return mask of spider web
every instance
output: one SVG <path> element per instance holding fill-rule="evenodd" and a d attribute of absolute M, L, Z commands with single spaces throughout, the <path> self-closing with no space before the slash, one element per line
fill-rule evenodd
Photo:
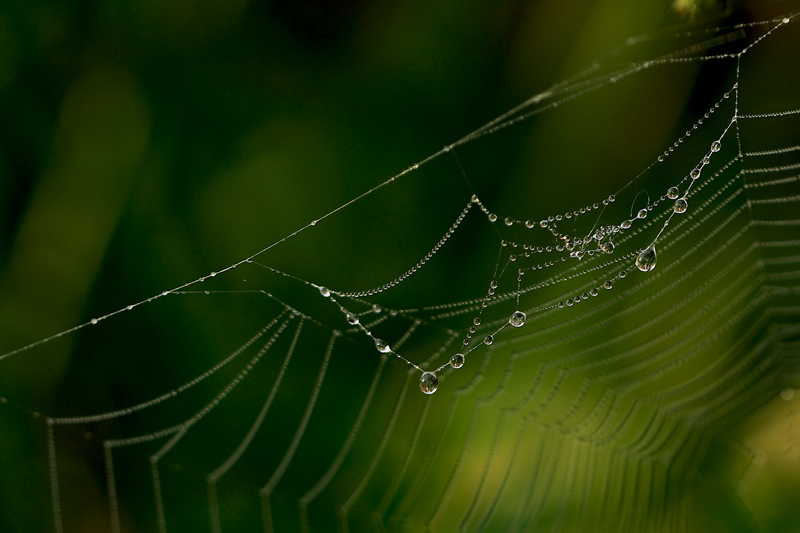
<path fill-rule="evenodd" d="M 92 391 L 76 380 L 62 409 L 40 415 L 25 394 L 3 399 L 5 416 L 29 424 L 36 466 L 30 469 L 55 532 L 83 529 L 220 531 L 227 530 L 614 530 L 753 529 L 787 527 L 796 511 L 777 494 L 798 484 L 796 410 L 790 407 L 797 381 L 800 329 L 798 298 L 800 99 L 797 92 L 797 14 L 634 37 L 580 73 L 535 95 L 494 120 L 236 263 L 1 355 L 5 376 L 69 350 L 87 353 L 85 365 L 111 368 L 115 360 L 142 381 L 117 405 L 93 405 Z M 148 347 L 147 324 L 170 331 L 171 320 L 202 315 L 215 331 Z M 176 368 L 136 352 L 150 348 L 165 359 L 174 351 L 210 351 L 210 364 Z M 417 233 L 397 231 L 419 194 L 438 212 Z M 660 100 L 661 113 L 636 92 L 671 82 L 683 87 L 688 102 Z M 606 109 L 630 123 L 618 150 L 590 145 L 608 130 Z M 315 242 L 314 234 L 335 244 L 325 254 L 295 263 Z M 346 239 L 324 230 L 337 217 L 352 229 Z M 646 127 L 670 129 L 657 151 Z M 344 273 L 319 262 L 347 265 Z M 775 491 L 769 503 L 757 494 Z M 337 245 L 353 252 L 334 254 Z"/>

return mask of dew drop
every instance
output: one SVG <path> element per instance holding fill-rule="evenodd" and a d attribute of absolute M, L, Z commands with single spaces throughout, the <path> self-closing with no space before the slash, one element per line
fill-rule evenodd
<path fill-rule="evenodd" d="M 596 297 L 598 294 L 599 293 L 597 288 L 592 288 L 589 292 L 589 293 L 592 297 Z"/>
<path fill-rule="evenodd" d="M 321 286 L 320 285 L 319 290 L 320 294 L 324 297 L 330 297 L 331 293 L 331 292 L 327 287 Z"/>
<path fill-rule="evenodd" d="M 687 210 L 688 206 L 686 199 L 682 198 L 680 198 L 674 203 L 673 208 L 676 213 L 683 213 Z"/>
<path fill-rule="evenodd" d="M 474 203 L 478 203 L 479 201 L 479 197 L 477 195 L 473 194 L 471 198 L 471 202 Z"/>
<path fill-rule="evenodd" d="M 647 210 L 646 209 L 642 209 L 638 211 L 637 218 L 642 219 L 646 218 L 647 214 Z"/>
<path fill-rule="evenodd" d="M 465 358 L 463 354 L 457 353 L 451 357 L 449 362 L 450 366 L 456 369 L 461 368 L 465 362 Z"/>
<path fill-rule="evenodd" d="M 603 285 L 605 289 L 611 289 L 613 286 L 613 282 L 610 280 L 606 280 Z"/>
<path fill-rule="evenodd" d="M 382 312 L 382 308 L 381 306 L 377 304 L 373 304 L 372 309 L 373 313 L 375 313 L 377 314 Z"/>
<path fill-rule="evenodd" d="M 491 335 L 487 335 L 484 339 L 484 344 L 489 345 L 493 344 L 493 336 Z"/>
<path fill-rule="evenodd" d="M 374 340 L 376 348 L 379 352 L 384 353 L 388 353 L 392 350 L 387 342 L 379 338 L 375 338 Z"/>
<path fill-rule="evenodd" d="M 358 325 L 360 321 L 358 316 L 352 313 L 348 313 L 347 316 L 347 320 L 349 324 L 354 325 Z"/>
<path fill-rule="evenodd" d="M 547 228 L 548 224 L 548 221 L 545 219 L 544 219 L 540 221 L 540 227 L 545 228 Z"/>
<path fill-rule="evenodd" d="M 504 221 L 505 225 L 507 226 L 511 226 L 513 225 L 514 221 L 511 217 L 506 217 Z"/>
<path fill-rule="evenodd" d="M 712 152 L 716 152 L 720 151 L 721 147 L 721 145 L 720 141 L 714 141 L 711 146 L 711 150 Z"/>
<path fill-rule="evenodd" d="M 481 323 L 481 321 L 479 317 L 475 317 L 473 320 L 473 324 L 476 326 L 479 326 Z"/>
<path fill-rule="evenodd" d="M 535 224 L 532 220 L 526 220 L 525 224 L 527 228 L 531 229 L 532 228 L 536 225 Z"/>
<path fill-rule="evenodd" d="M 509 319 L 509 324 L 515 327 L 520 327 L 524 325 L 526 318 L 526 314 L 523 312 L 518 310 L 513 313 Z"/>
<path fill-rule="evenodd" d="M 98 321 L 96 318 L 92 318 L 91 320 L 91 324 L 95 325 L 96 323 L 97 325 Z"/>
<path fill-rule="evenodd" d="M 694 180 L 698 179 L 700 176 L 701 172 L 699 168 L 694 168 L 690 173 L 690 177 Z"/>
<path fill-rule="evenodd" d="M 782 20 L 784 24 L 788 24 L 790 22 L 790 18 L 788 17 L 784 17 Z"/>
<path fill-rule="evenodd" d="M 574 305 L 574 300 L 572 298 L 568 298 L 566 302 L 566 305 L 571 307 L 572 306 Z"/>
<path fill-rule="evenodd" d="M 624 229 L 629 229 L 631 226 L 631 221 L 629 220 L 624 220 L 620 225 L 621 228 Z"/>
<path fill-rule="evenodd" d="M 488 216 L 488 220 L 493 223 L 497 221 L 497 215 L 493 213 L 490 213 Z"/>
<path fill-rule="evenodd" d="M 490 283 L 490 288 L 492 289 L 496 289 L 498 286 L 498 284 L 496 280 L 492 280 Z"/>
<path fill-rule="evenodd" d="M 602 249 L 604 253 L 611 254 L 614 250 L 614 243 L 610 241 L 609 241 L 602 244 Z"/>
<path fill-rule="evenodd" d="M 428 394 L 433 394 L 438 388 L 438 379 L 434 372 L 424 372 L 420 380 L 420 388 L 423 393 Z"/>
<path fill-rule="evenodd" d="M 623 269 L 618 273 L 618 277 L 621 279 L 625 278 L 627 274 L 627 271 Z"/>
<path fill-rule="evenodd" d="M 565 303 L 563 302 L 558 302 L 558 304 L 557 304 L 560 309 L 563 309 L 565 305 Z"/>
<path fill-rule="evenodd" d="M 647 272 L 651 271 L 656 267 L 657 257 L 655 246 L 652 244 L 645 249 L 641 251 L 636 260 L 636 265 L 639 270 L 643 272 Z"/>
<path fill-rule="evenodd" d="M 667 192 L 667 194 L 668 198 L 672 199 L 676 199 L 679 195 L 679 189 L 676 187 L 670 187 Z"/>

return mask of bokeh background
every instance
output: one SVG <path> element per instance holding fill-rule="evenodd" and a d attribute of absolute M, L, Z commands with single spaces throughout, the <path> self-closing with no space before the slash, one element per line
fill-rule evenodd
<path fill-rule="evenodd" d="M 590 67 L 594 59 L 609 68 L 703 40 L 674 37 L 679 31 L 772 18 L 798 9 L 793 2 L 672 2 L 467 0 L 438 2 L 150 0 L 56 2 L 32 0 L 0 5 L 0 353 L 5 353 L 219 270 L 262 249 L 461 137 L 535 94 Z M 711 106 L 735 79 L 731 63 L 700 62 L 657 69 L 580 98 L 568 109 L 559 109 L 457 149 L 467 181 L 449 156 L 441 157 L 258 257 L 260 262 L 333 289 L 358 290 L 380 285 L 411 267 L 439 239 L 474 192 L 496 212 L 533 219 L 602 200 L 631 180 Z M 0 496 L 0 531 L 44 531 L 53 528 L 44 417 L 96 413 L 138 403 L 175 388 L 222 360 L 275 315 L 279 306 L 256 290 L 266 290 L 319 321 L 305 323 L 305 335 L 254 455 L 224 486 L 227 531 L 261 530 L 256 493 L 282 456 L 311 393 L 331 327 L 342 329 L 341 315 L 302 283 L 247 265 L 205 283 L 204 289 L 243 291 L 230 294 L 172 295 L 0 361 Z M 698 465 L 697 473 L 710 473 L 687 523 L 708 531 L 800 531 L 797 408 L 787 400 L 773 405 L 763 394 L 723 429 L 762 443 L 756 462 L 783 458 L 747 483 L 762 483 L 743 500 L 730 489 L 749 470 L 709 445 L 722 464 Z M 57 444 L 65 531 L 104 531 L 110 529 L 101 441 L 154 431 L 189 417 L 236 374 L 228 370 L 167 406 L 119 422 L 59 430 Z M 296 499 L 321 476 L 349 433 L 380 361 L 366 339 L 353 334 L 333 357 L 315 416 L 286 485 L 274 497 L 276 530 L 298 530 Z M 270 388 L 287 346 L 278 344 L 261 377 L 228 400 L 223 411 L 164 461 L 165 502 L 171 531 L 209 530 L 204 477 L 239 442 Z M 483 220 L 470 220 L 425 272 L 374 301 L 395 310 L 482 296 L 497 258 L 497 233 Z M 309 514 L 312 531 L 337 527 L 336 510 L 351 492 L 382 439 L 401 389 L 417 387 L 399 362 L 390 360 L 365 429 L 342 472 Z M 751 113 L 799 107 L 797 41 L 786 38 L 749 62 L 743 103 Z M 124 531 L 148 531 L 156 528 L 147 459 L 158 447 L 122 451 L 116 459 Z M 375 476 L 376 484 L 390 484 L 413 436 L 424 398 L 411 398 L 392 436 Z M 351 512 L 357 530 L 380 527 L 372 517 L 381 495 L 373 488 Z M 774 137 L 767 148 L 799 143 L 797 121 L 752 134 Z M 642 201 L 637 192 L 672 176 L 666 170 L 627 190 L 617 203 L 622 212 Z M 406 350 L 409 358 L 421 362 L 443 343 L 434 331 Z M 431 416 L 444 416 L 454 391 L 444 380 Z M 559 518 L 557 504 L 543 527 L 569 530 L 577 525 Z M 468 399 L 461 402 L 453 432 L 469 427 Z M 402 485 L 388 509 L 408 511 Z M 493 457 L 492 429 L 475 446 Z M 457 490 L 450 505 L 470 505 L 471 493 Z M 793 383 L 780 376 L 771 390 L 774 398 Z M 401 512 L 391 527 L 417 528 Z M 618 503 L 635 516 L 640 499 Z M 420 446 L 434 446 L 435 434 L 425 431 Z M 460 454 L 456 438 L 440 454 Z M 386 330 L 386 338 L 398 338 L 406 326 Z M 631 48 L 626 39 L 640 35 L 650 36 Z M 447 515 L 442 530 L 463 524 Z M 747 417 L 759 411 L 764 427 Z M 664 295 L 665 308 L 679 299 Z M 469 321 L 449 326 L 464 331 Z"/>

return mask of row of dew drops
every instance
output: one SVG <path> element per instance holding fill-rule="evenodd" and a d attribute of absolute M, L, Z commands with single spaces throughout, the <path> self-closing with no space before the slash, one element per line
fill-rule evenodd
<path fill-rule="evenodd" d="M 635 266 L 642 272 L 650 272 L 656 267 L 657 257 L 655 243 L 668 224 L 673 215 L 685 213 L 688 208 L 687 197 L 692 184 L 700 177 L 702 168 L 710 162 L 710 153 L 704 156 L 700 164 L 689 173 L 690 183 L 682 195 L 678 186 L 672 186 L 667 190 L 666 198 L 674 201 L 671 213 L 653 242 L 639 252 L 635 260 Z M 580 238 L 574 240 L 556 231 L 553 221 L 561 221 L 562 215 L 542 220 L 539 225 L 564 242 L 557 247 L 559 251 L 566 249 L 570 251 L 570 256 L 579 260 L 583 257 L 582 246 L 586 241 Z M 439 382 L 436 371 L 426 371 L 417 365 L 399 355 L 395 354 L 409 364 L 422 372 L 419 383 L 422 392 L 430 395 L 437 391 Z M 373 339 L 376 349 L 383 354 L 394 353 L 390 345 L 385 340 L 376 337 L 361 324 L 357 315 L 347 310 L 337 303 L 346 315 L 349 325 L 358 326 Z M 468 351 L 463 350 L 450 356 L 449 362 L 436 370 L 441 370 L 448 365 L 454 369 L 460 369 L 465 364 Z M 510 315 L 507 325 L 517 328 L 524 326 L 527 318 L 526 313 L 518 309 Z M 622 221 L 621 229 L 629 229 L 633 220 L 647 218 L 648 209 L 640 209 L 634 219 Z M 475 195 L 471 201 L 478 203 L 492 224 L 498 220 L 497 215 L 488 211 Z M 481 323 L 480 316 L 476 316 L 470 329 L 470 333 L 464 341 L 464 347 L 468 346 L 473 333 Z M 496 280 L 491 280 L 489 292 L 482 303 L 481 313 L 498 286 Z M 577 296 L 558 303 L 559 308 L 569 307 L 582 300 Z M 611 254 L 614 249 L 613 241 L 609 240 L 600 245 L 600 251 Z M 335 301 L 329 288 L 315 285 L 322 296 Z M 576 217 L 600 206 L 596 205 L 563 216 L 566 218 Z M 584 300 L 590 296 L 595 297 L 600 293 L 597 287 L 581 295 Z M 718 139 L 712 143 L 710 152 L 719 152 L 722 144 Z M 487 334 L 483 340 L 483 344 L 490 345 L 494 343 L 494 334 Z M 605 280 L 602 287 L 606 289 L 613 289 L 613 280 Z M 504 224 L 511 226 L 516 222 L 513 218 L 507 217 Z M 613 194 L 602 203 L 606 205 L 615 201 Z M 373 312 L 380 313 L 382 308 L 376 303 L 373 307 Z M 526 227 L 533 228 L 537 225 L 531 221 L 525 221 Z M 622 269 L 618 274 L 619 279 L 626 277 L 626 270 Z"/>

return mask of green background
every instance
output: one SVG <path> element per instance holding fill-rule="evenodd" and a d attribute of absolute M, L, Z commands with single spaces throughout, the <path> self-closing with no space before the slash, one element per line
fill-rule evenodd
<path fill-rule="evenodd" d="M 600 73 L 703 40 L 672 35 L 688 28 L 766 19 L 792 11 L 792 3 L 756 3 L 734 7 L 713 2 L 519 2 L 515 1 L 411 2 L 220 0 L 55 2 L 34 0 L 0 5 L 0 354 L 18 348 L 229 266 L 308 224 L 527 99 L 600 60 Z M 336 290 L 359 290 L 383 284 L 413 266 L 441 237 L 474 192 L 495 212 L 531 220 L 600 201 L 629 182 L 715 102 L 734 80 L 733 64 L 706 62 L 656 68 L 579 98 L 571 104 L 457 149 L 467 180 L 446 154 L 258 257 L 259 262 Z M 172 390 L 220 361 L 276 315 L 278 308 L 263 289 L 320 322 L 305 321 L 301 343 L 252 458 L 224 484 L 224 530 L 260 530 L 256 489 L 265 483 L 286 449 L 311 393 L 331 328 L 345 329 L 340 313 L 308 286 L 251 264 L 204 282 L 203 289 L 249 291 L 216 295 L 170 295 L 0 362 L 0 445 L 0 531 L 37 531 L 52 528 L 44 417 L 95 413 L 135 404 Z M 760 395 L 715 431 L 766 439 L 762 448 L 782 457 L 744 500 L 732 492 L 748 461 L 715 442 L 699 449 L 712 451 L 701 464 L 688 522 L 705 531 L 797 531 L 799 515 L 792 496 L 800 489 L 797 456 L 763 434 L 775 431 L 791 450 L 798 445 L 796 410 Z M 155 431 L 191 416 L 234 376 L 239 367 L 227 370 L 166 406 L 112 423 L 56 430 L 65 532 L 109 529 L 101 441 Z M 272 502 L 277 530 L 297 530 L 296 501 L 325 472 L 355 421 L 380 360 L 363 335 L 349 335 L 337 344 L 315 414 L 286 482 Z M 294 329 L 291 325 L 262 370 L 162 464 L 169 529 L 198 532 L 208 527 L 204 476 L 235 448 L 267 395 Z M 375 526 L 371 515 L 405 455 L 424 401 L 402 363 L 391 359 L 363 432 L 339 476 L 308 515 L 313 530 L 336 527 L 335 510 L 359 482 L 404 387 L 410 396 L 363 500 L 351 510 L 351 530 Z M 372 301 L 399 309 L 481 297 L 496 261 L 498 235 L 483 217 L 471 217 L 425 271 Z M 751 113 L 799 107 L 795 22 L 771 48 L 747 62 L 741 105 Z M 125 530 L 155 529 L 147 458 L 158 446 L 122 451 L 115 457 Z M 462 437 L 476 423 L 473 485 L 494 455 L 511 454 L 512 440 L 492 441 L 494 426 L 469 414 L 482 400 L 463 399 L 439 456 L 458 456 Z M 717 129 L 695 135 L 700 150 L 674 158 L 675 166 L 644 177 L 618 197 L 616 214 L 641 206 L 640 190 L 677 182 L 685 164 L 703 152 Z M 798 144 L 796 120 L 749 132 L 752 150 Z M 404 354 L 415 363 L 427 359 L 444 341 L 435 328 L 414 336 Z M 411 510 L 390 525 L 414 530 L 441 487 L 431 480 Z M 433 427 L 444 418 L 457 386 L 443 379 L 430 414 Z M 542 509 L 542 527 L 571 530 L 579 527 L 557 504 Z M 783 367 L 769 373 L 772 398 L 797 378 Z M 523 394 L 538 368 L 522 366 L 509 390 Z M 768 429 L 746 426 L 749 414 L 764 405 Z M 608 55 L 631 35 L 653 36 L 643 44 Z M 618 502 L 622 513 L 637 516 L 643 504 L 637 499 Z M 398 339 L 409 324 L 391 322 L 380 334 Z M 503 380 L 504 363 L 488 366 L 486 383 Z M 644 319 L 633 315 L 612 324 L 620 332 L 634 327 Z M 468 506 L 474 495 L 460 488 L 450 504 Z M 418 446 L 434 447 L 436 433 L 426 427 Z M 755 239 L 797 239 L 796 229 Z M 470 320 L 461 316 L 446 325 L 463 333 Z M 665 309 L 681 300 L 674 291 L 658 300 Z M 623 487 L 630 479 L 597 472 Z M 455 528 L 459 522 L 447 515 L 441 528 Z M 582 476 L 593 469 L 590 460 L 577 467 Z M 398 496 L 412 488 L 404 477 Z M 796 325 L 796 315 L 778 321 Z"/>

